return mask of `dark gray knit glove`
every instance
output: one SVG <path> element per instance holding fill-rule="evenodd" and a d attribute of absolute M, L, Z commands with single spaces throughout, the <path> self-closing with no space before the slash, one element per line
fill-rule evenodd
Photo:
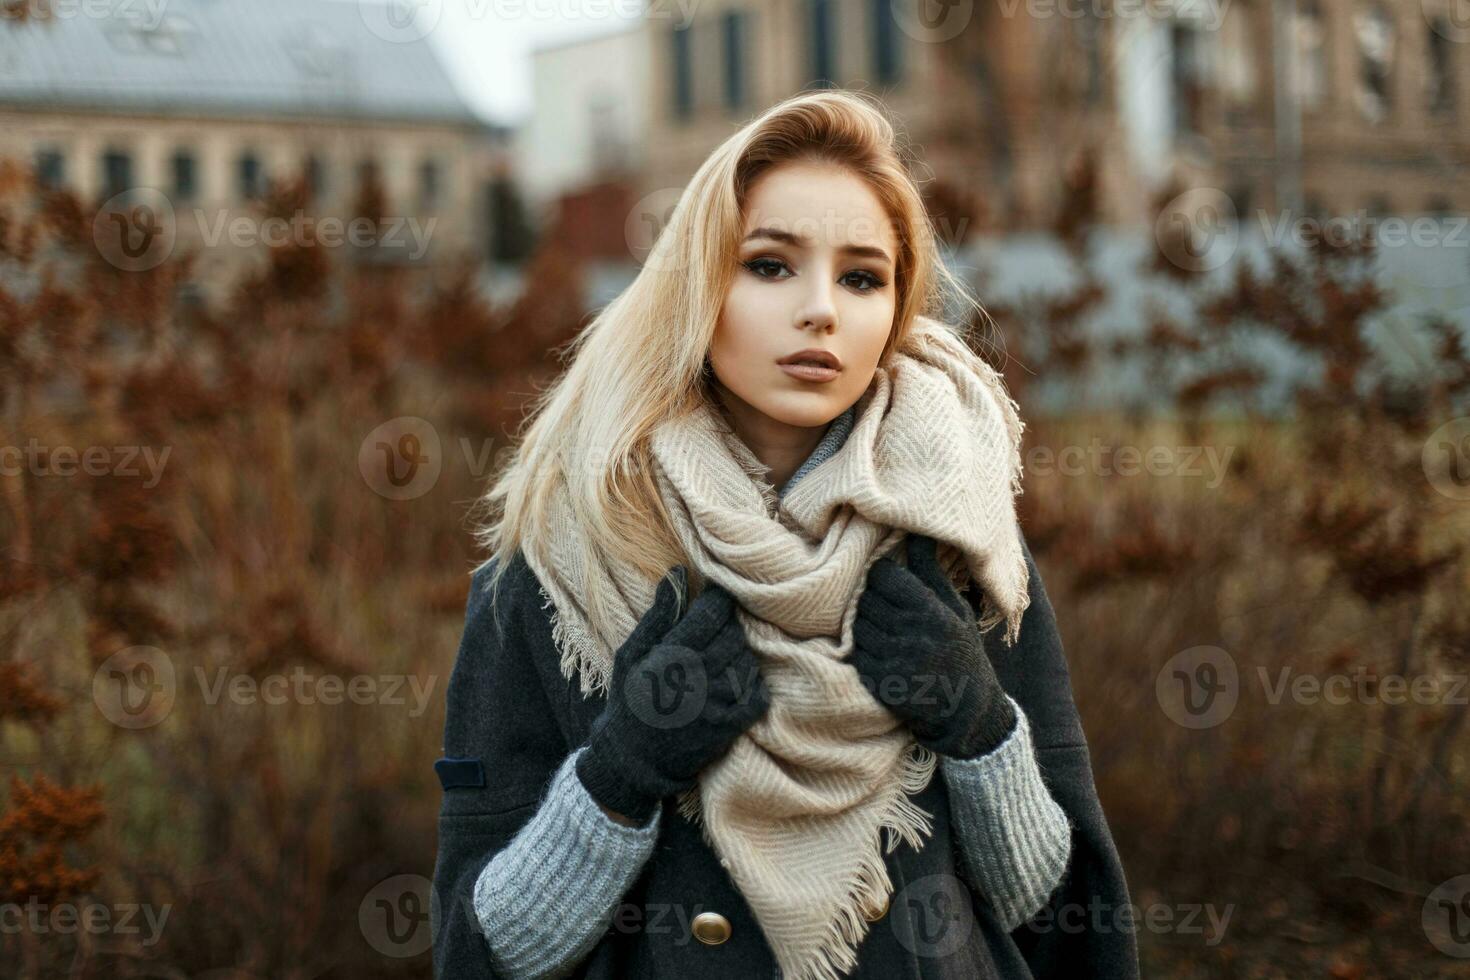
<path fill-rule="evenodd" d="M 957 592 L 938 563 L 934 538 L 922 535 L 907 536 L 907 568 L 885 555 L 870 568 L 853 627 L 854 648 L 848 659 L 872 695 L 906 723 L 919 743 L 942 755 L 968 759 L 990 752 L 1008 736 L 1016 722 L 1015 712 L 997 680 L 969 602 Z"/>
<path fill-rule="evenodd" d="M 769 708 L 769 694 L 735 613 L 736 603 L 730 592 L 711 581 L 680 619 L 672 579 L 663 578 L 650 607 L 615 655 L 606 707 L 592 724 L 588 745 L 576 764 L 577 774 L 593 799 L 612 811 L 645 823 L 662 798 L 695 786 L 699 772 L 726 752 L 732 742 Z M 687 590 L 687 569 L 681 564 L 669 573 Z"/>

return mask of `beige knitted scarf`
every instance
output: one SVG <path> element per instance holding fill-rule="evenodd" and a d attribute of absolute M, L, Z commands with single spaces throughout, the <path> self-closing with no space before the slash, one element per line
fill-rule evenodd
<path fill-rule="evenodd" d="M 688 560 L 692 584 L 712 580 L 729 590 L 771 696 L 771 708 L 680 799 L 680 813 L 696 822 L 755 915 L 787 980 L 834 980 L 853 968 L 868 925 L 864 910 L 883 908 L 893 888 L 882 857 L 904 839 L 918 850 L 932 831 L 930 814 L 907 798 L 925 789 L 938 761 L 868 692 L 848 663 L 857 603 L 871 565 L 914 532 L 935 537 L 941 559 L 959 586 L 974 579 L 983 589 L 981 628 L 1004 623 L 1007 644 L 1014 640 L 1027 602 L 1027 572 L 1012 498 L 1021 492 L 1020 419 L 1000 377 L 946 325 L 924 317 L 861 396 L 847 441 L 781 497 L 765 478 L 768 472 L 712 405 L 657 427 L 650 437 L 657 484 Z M 615 651 L 649 606 L 658 583 L 588 550 L 564 493 L 552 499 L 555 532 L 539 554 L 526 553 L 550 605 L 564 677 L 580 671 L 583 692 L 605 687 Z M 612 599 L 615 621 L 601 633 L 590 622 L 582 601 L 595 590 Z"/>

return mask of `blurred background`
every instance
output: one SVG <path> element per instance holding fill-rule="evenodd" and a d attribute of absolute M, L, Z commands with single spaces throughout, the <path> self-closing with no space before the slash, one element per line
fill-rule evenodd
<path fill-rule="evenodd" d="M 556 375 L 560 348 L 634 277 L 686 180 L 710 150 L 760 109 L 806 88 L 837 85 L 882 97 L 907 138 L 946 256 L 987 306 L 985 355 L 1003 370 L 1028 422 L 1023 522 L 1058 614 L 1103 803 L 1125 862 L 1145 977 L 1460 977 L 1470 968 L 1470 225 L 1470 1 L 1444 0 L 687 0 L 681 4 L 560 0 L 0 0 L 0 977 L 322 978 L 428 976 L 443 701 L 474 563 L 468 514 L 531 396 Z M 1121 909 L 1085 910 L 1093 928 L 1127 928 Z"/>

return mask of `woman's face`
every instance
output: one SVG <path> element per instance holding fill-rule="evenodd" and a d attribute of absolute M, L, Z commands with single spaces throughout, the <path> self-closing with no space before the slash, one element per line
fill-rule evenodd
<path fill-rule="evenodd" d="M 892 223 L 869 184 L 849 171 L 834 165 L 802 162 L 780 165 L 763 174 L 749 189 L 742 240 L 738 248 L 739 267 L 728 292 L 711 346 L 710 360 L 729 409 L 737 415 L 761 414 L 763 424 L 807 428 L 825 425 L 857 401 L 869 385 L 894 322 L 896 304 L 895 271 L 898 244 Z M 783 369 L 780 360 L 807 349 L 829 352 L 839 363 L 837 371 L 806 375 Z"/>

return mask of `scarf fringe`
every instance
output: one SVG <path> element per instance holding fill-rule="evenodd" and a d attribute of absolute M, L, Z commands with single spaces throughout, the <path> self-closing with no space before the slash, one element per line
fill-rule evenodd
<path fill-rule="evenodd" d="M 808 959 L 789 970 L 783 968 L 777 974 L 785 980 L 842 980 L 857 964 L 856 950 L 871 926 L 864 911 L 891 899 L 891 882 L 883 855 L 892 853 L 903 840 L 919 851 L 933 834 L 932 815 L 909 798 L 922 792 L 937 773 L 938 755 L 912 740 L 901 762 L 896 780 L 887 788 L 878 828 L 886 843 L 879 850 L 865 853 L 855 872 L 844 882 L 845 895 L 834 919 L 829 922 L 826 935 Z M 715 844 L 703 819 L 699 789 L 697 785 L 679 796 L 678 813 L 701 829 L 703 839 L 714 850 Z M 730 868 L 722 856 L 721 865 Z"/>
<path fill-rule="evenodd" d="M 577 673 L 581 692 L 584 698 L 606 689 L 610 679 L 601 646 L 592 635 L 571 621 L 562 617 L 558 606 L 542 584 L 538 590 L 544 600 L 542 610 L 549 610 L 553 642 L 560 654 L 560 669 L 563 677 L 569 680 Z"/>

